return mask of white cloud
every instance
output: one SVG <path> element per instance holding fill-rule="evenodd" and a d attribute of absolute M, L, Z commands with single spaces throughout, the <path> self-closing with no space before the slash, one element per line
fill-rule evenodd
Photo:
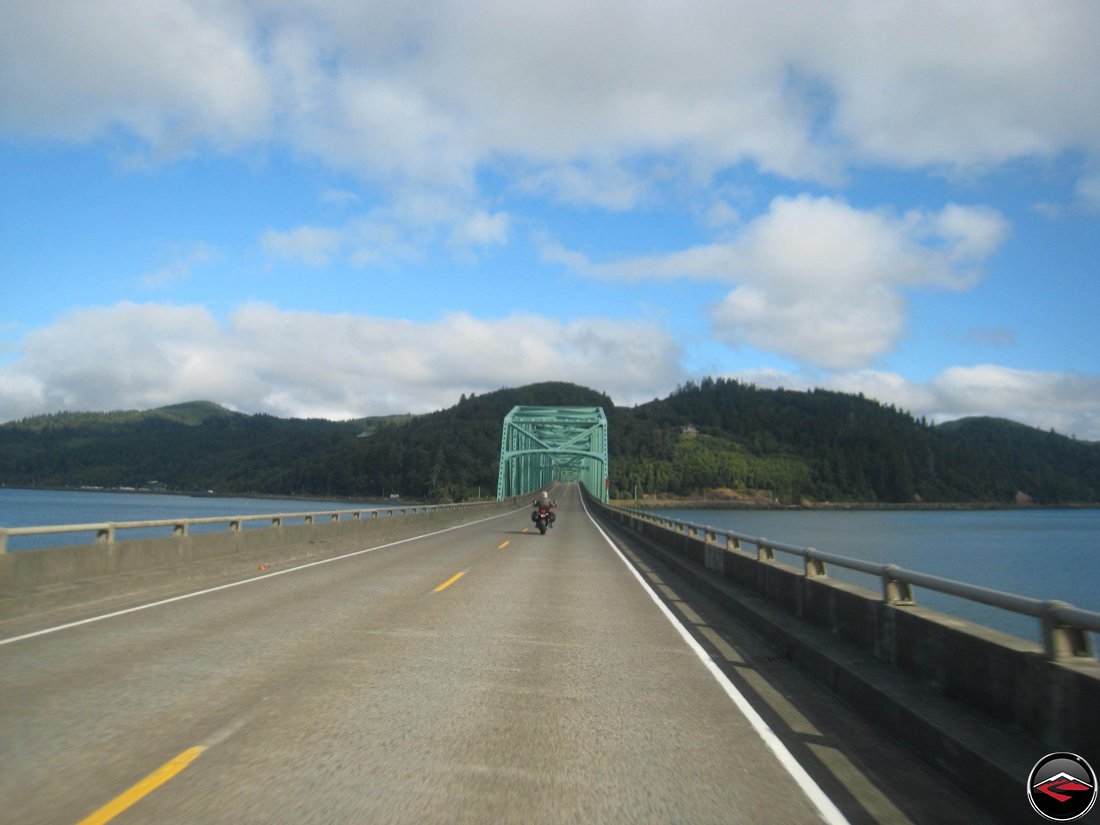
<path fill-rule="evenodd" d="M 768 213 L 749 224 L 743 236 L 729 247 L 729 274 L 742 282 L 712 312 L 717 336 L 735 346 L 746 344 L 831 369 L 861 367 L 893 349 L 905 326 L 906 314 L 902 288 L 925 287 L 965 288 L 979 277 L 975 265 L 994 250 L 1007 233 L 1007 222 L 992 210 L 949 205 L 939 214 L 910 213 L 901 220 L 883 212 L 862 212 L 832 198 L 776 199 Z"/>
<path fill-rule="evenodd" d="M 477 171 L 506 159 L 524 181 L 559 198 L 625 209 L 647 193 L 657 171 L 674 167 L 668 180 L 706 182 L 713 173 L 745 163 L 792 180 L 837 182 L 849 163 L 981 170 L 1019 158 L 1051 158 L 1068 149 L 1100 154 L 1100 14 L 1089 0 L 1001 0 L 995 3 L 788 2 L 780 8 L 747 1 L 701 4 L 606 2 L 513 3 L 508 0 L 433 4 L 429 10 L 416 4 L 215 0 L 121 0 L 114 2 L 4 4 L 0 18 L 0 130 L 10 135 L 88 140 L 119 127 L 169 156 L 201 142 L 230 147 L 271 140 L 372 180 L 474 193 Z"/>
<path fill-rule="evenodd" d="M 967 367 L 954 367 L 944 370 L 931 384 L 944 409 L 932 414 L 941 418 L 954 417 L 964 414 L 979 414 L 982 410 L 995 409 L 1008 418 L 1045 427 L 1053 427 L 1062 432 L 1077 432 L 1091 439 L 1100 439 L 1100 377 L 1068 372 L 1055 373 L 1017 369 L 991 364 L 983 364 Z M 1051 407 L 1057 411 L 1052 416 Z"/>
<path fill-rule="evenodd" d="M 171 156 L 187 150 L 198 141 L 231 147 L 267 136 L 272 110 L 270 79 L 258 60 L 251 40 L 254 22 L 238 12 L 236 4 L 187 2 L 183 0 L 119 0 L 115 2 L 53 2 L 4 4 L 0 23 L 0 131 L 17 135 L 47 136 L 82 141 L 102 136 L 119 126 L 140 138 L 159 154 Z"/>
<path fill-rule="evenodd" d="M 823 35 L 805 44 L 812 53 L 802 62 L 823 75 L 836 100 L 834 130 L 845 137 L 859 156 L 908 167 L 934 165 L 986 167 L 1020 157 L 1052 157 L 1068 147 L 1081 147 L 1095 154 L 1100 146 L 1100 53 L 1095 46 L 1100 20 L 1095 4 L 1076 0 L 1039 4 L 1018 0 L 990 3 L 906 3 L 886 5 L 849 0 L 836 9 L 823 5 Z"/>
<path fill-rule="evenodd" d="M 904 325 L 904 310 L 900 296 L 881 286 L 869 285 L 864 289 L 851 291 L 817 290 L 788 299 L 789 293 L 751 285 L 736 288 L 712 311 L 712 318 L 717 336 L 735 346 L 746 345 L 792 357 L 800 361 L 830 368 L 842 368 L 865 364 L 892 348 Z"/>
<path fill-rule="evenodd" d="M 652 184 L 640 176 L 614 164 L 568 163 L 543 167 L 523 177 L 516 186 L 521 192 L 548 195 L 554 200 L 568 204 L 595 205 L 611 211 L 626 211 L 639 205 L 651 190 Z"/>
<path fill-rule="evenodd" d="M 898 217 L 884 211 L 861 211 L 835 198 L 801 196 L 774 199 L 768 212 L 746 225 L 738 238 L 727 243 L 703 245 L 669 254 L 597 264 L 549 242 L 544 245 L 544 258 L 568 265 L 589 276 L 620 280 L 685 278 L 731 282 L 738 285 L 711 312 L 716 336 L 734 346 L 749 345 L 831 369 L 862 367 L 892 349 L 905 327 L 904 288 L 966 288 L 976 281 L 983 258 L 992 253 L 1008 234 L 1008 222 L 991 208 L 949 205 L 938 213 L 914 212 Z"/>
<path fill-rule="evenodd" d="M 768 370 L 745 371 L 727 376 L 765 388 L 782 387 L 795 390 L 806 390 L 817 387 L 853 394 L 858 393 L 937 423 L 970 416 L 988 416 L 1005 418 L 1042 429 L 1049 429 L 1086 440 L 1100 441 L 1100 377 L 1070 372 L 1053 372 L 1021 370 L 1000 365 L 984 364 L 965 367 L 948 367 L 926 383 L 916 382 L 894 373 L 875 370 L 859 370 L 812 377 Z"/>
<path fill-rule="evenodd" d="M 508 239 L 510 223 L 510 217 L 504 212 L 490 213 L 484 210 L 478 210 L 469 216 L 467 220 L 455 227 L 451 235 L 450 242 L 452 246 L 460 248 L 482 247 L 505 244 Z"/>
<path fill-rule="evenodd" d="M 569 324 L 533 314 L 485 320 L 457 312 L 426 323 L 351 315 L 289 312 L 261 302 L 244 305 L 222 324 L 204 307 L 125 303 L 72 313 L 23 337 L 17 359 L 0 365 L 0 420 L 11 420 L 45 411 L 139 409 L 206 398 L 242 411 L 340 419 L 377 414 L 428 411 L 452 406 L 461 395 L 548 380 L 569 381 L 608 393 L 617 404 L 630 405 L 663 396 L 685 380 L 679 349 L 665 330 L 653 324 L 584 319 Z M 937 422 L 970 415 L 998 416 L 1090 440 L 1100 440 L 1100 378 L 1068 372 L 1026 371 L 990 364 L 948 368 L 925 384 L 889 372 L 860 370 L 813 376 L 750 369 L 730 376 L 762 387 L 823 388 L 864 395 Z"/>
<path fill-rule="evenodd" d="M 0 421 L 45 411 L 147 408 L 188 400 L 211 399 L 242 411 L 337 418 L 438 409 L 453 405 L 461 394 L 550 380 L 567 381 L 598 388 L 624 405 L 651 398 L 682 380 L 677 347 L 665 331 L 651 324 L 585 319 L 567 323 L 532 314 L 485 320 L 457 312 L 428 323 L 340 314 L 289 312 L 261 302 L 242 306 L 222 325 L 203 307 L 126 303 L 71 313 L 52 326 L 29 333 L 22 341 L 22 358 L 0 366 Z"/>

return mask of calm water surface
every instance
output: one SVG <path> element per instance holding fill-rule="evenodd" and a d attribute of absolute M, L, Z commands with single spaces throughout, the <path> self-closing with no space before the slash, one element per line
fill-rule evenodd
<path fill-rule="evenodd" d="M 813 511 L 657 510 L 659 515 L 710 526 L 879 563 L 893 563 L 912 570 L 1040 599 L 1058 599 L 1088 610 L 1100 611 L 1100 509 L 1041 510 L 905 511 Z M 917 603 L 1034 640 L 1039 639 L 1038 620 L 919 588 L 914 592 Z M 829 576 L 880 592 L 882 586 L 876 578 L 828 565 Z M 800 558 L 777 552 L 776 560 L 801 566 Z"/>

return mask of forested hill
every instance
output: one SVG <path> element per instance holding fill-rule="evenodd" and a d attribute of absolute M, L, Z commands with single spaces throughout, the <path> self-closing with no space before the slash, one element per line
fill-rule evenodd
<path fill-rule="evenodd" d="M 761 502 L 994 503 L 1100 503 L 1100 443 L 1084 442 L 999 419 L 968 419 L 934 427 L 896 409 L 858 396 L 824 391 L 763 390 L 739 382 L 709 379 L 682 387 L 668 397 L 630 408 L 615 407 L 605 394 L 567 383 L 544 383 L 462 398 L 454 407 L 435 413 L 338 422 L 235 413 L 205 401 L 141 411 L 53 414 L 0 425 L 0 483 L 10 486 L 89 487 L 161 487 L 168 490 L 307 495 L 366 499 L 399 494 L 405 498 L 453 500 L 495 495 L 502 421 L 515 405 L 600 406 L 608 413 L 612 497 L 659 493 L 684 497 L 701 492 Z"/>

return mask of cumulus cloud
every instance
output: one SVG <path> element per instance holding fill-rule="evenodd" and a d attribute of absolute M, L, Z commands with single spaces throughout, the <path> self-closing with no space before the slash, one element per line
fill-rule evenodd
<path fill-rule="evenodd" d="M 850 163 L 883 163 L 906 167 L 984 168 L 1022 157 L 1051 158 L 1066 150 L 1100 153 L 1100 16 L 1091 2 L 1007 0 L 993 4 L 882 4 L 873 0 L 786 3 L 782 12 L 753 2 L 680 5 L 603 2 L 518 3 L 502 1 L 418 4 L 213 0 L 121 0 L 114 2 L 5 4 L 0 14 L 0 129 L 10 135 L 87 140 L 120 128 L 161 152 L 172 153 L 202 142 L 229 147 L 270 140 L 375 181 L 406 182 L 472 192 L 478 171 L 507 158 L 526 185 L 559 197 L 621 208 L 636 202 L 663 168 L 668 180 L 702 179 L 742 163 L 797 181 L 839 181 Z"/>
<path fill-rule="evenodd" d="M 0 420 L 11 420 L 45 411 L 139 409 L 198 399 L 212 399 L 237 410 L 289 416 L 341 419 L 380 414 L 429 411 L 452 406 L 460 396 L 545 380 L 566 380 L 608 393 L 617 404 L 630 405 L 663 396 L 688 377 L 681 366 L 682 354 L 666 331 L 654 324 L 586 319 L 565 323 L 541 316 L 519 314 L 487 321 L 455 312 L 428 323 L 366 316 L 285 311 L 266 303 L 247 303 L 221 323 L 205 307 L 124 303 L 74 312 L 22 338 L 17 358 L 0 366 Z M 1027 371 L 987 364 L 946 369 L 925 384 L 879 370 L 853 370 L 820 375 L 797 375 L 775 370 L 748 370 L 728 376 L 761 386 L 806 390 L 817 387 L 862 394 L 938 422 L 970 415 L 998 416 L 1090 440 L 1100 440 L 1100 378 L 1068 372 Z"/>
<path fill-rule="evenodd" d="M 7 4 L 0 14 L 0 130 L 9 134 L 52 137 L 83 141 L 97 138 L 119 127 L 139 138 L 160 155 L 176 155 L 199 141 L 233 147 L 267 136 L 272 110 L 271 79 L 258 59 L 252 38 L 255 23 L 234 3 L 195 3 L 182 0 L 121 0 L 115 2 Z"/>
<path fill-rule="evenodd" d="M 806 390 L 817 387 L 866 396 L 937 423 L 970 416 L 989 416 L 1005 418 L 1042 429 L 1049 429 L 1086 440 L 1100 441 L 1100 377 L 1071 372 L 1023 370 L 991 364 L 947 368 L 926 383 L 913 381 L 895 373 L 876 370 L 853 370 L 818 376 L 799 375 L 777 370 L 749 370 L 728 376 L 764 388 L 782 387 L 794 390 Z"/>
<path fill-rule="evenodd" d="M 1007 221 L 993 209 L 950 204 L 939 212 L 913 211 L 899 217 L 886 211 L 861 211 L 836 198 L 804 196 L 774 199 L 768 212 L 747 224 L 739 237 L 728 243 L 710 244 L 662 255 L 597 264 L 552 242 L 545 245 L 544 256 L 590 276 L 623 281 L 643 279 L 707 279 L 737 284 L 711 312 L 716 336 L 735 346 L 748 345 L 835 370 L 863 366 L 892 349 L 906 322 L 904 288 L 966 288 L 976 281 L 984 258 L 995 251 L 1010 230 Z"/>
<path fill-rule="evenodd" d="M 848 0 L 835 10 L 825 7 L 827 34 L 805 45 L 815 53 L 803 63 L 823 75 L 836 103 L 831 128 L 849 141 L 856 153 L 865 158 L 908 167 L 931 165 L 986 167 L 1024 156 L 1052 157 L 1067 147 L 1082 147 L 1094 154 L 1100 147 L 1100 85 L 1090 80 L 1077 85 L 1076 79 L 1100 77 L 1100 53 L 1094 46 L 1100 23 L 1095 5 L 1072 1 L 1038 5 L 1024 1 L 992 4 L 876 4 Z"/>
<path fill-rule="evenodd" d="M 509 235 L 510 217 L 504 212 L 490 213 L 484 210 L 478 210 L 453 229 L 450 239 L 450 246 L 465 249 L 506 244 Z"/>
<path fill-rule="evenodd" d="M 515 315 L 487 321 L 456 312 L 429 323 L 352 315 L 284 311 L 264 302 L 243 305 L 223 324 L 204 307 L 125 303 L 70 313 L 51 326 L 25 335 L 19 359 L 0 366 L 0 419 L 8 420 L 47 410 L 99 410 L 145 408 L 196 399 L 211 399 L 243 411 L 337 418 L 438 409 L 455 404 L 460 395 L 549 380 L 563 380 L 598 388 L 625 405 L 653 397 L 683 380 L 677 346 L 666 332 L 650 324 L 587 319 L 566 323 L 536 315 Z"/>
<path fill-rule="evenodd" d="M 863 212 L 834 199 L 803 197 L 773 201 L 770 212 L 751 223 L 739 240 L 730 246 L 729 276 L 743 281 L 712 312 L 717 336 L 734 345 L 747 344 L 831 369 L 863 366 L 891 350 L 904 330 L 906 316 L 902 288 L 927 287 L 963 288 L 977 280 L 976 264 L 996 249 L 1007 233 L 1007 222 L 992 210 L 949 205 L 938 214 L 911 213 L 899 219 L 884 212 Z"/>
<path fill-rule="evenodd" d="M 1092 440 L 1100 439 L 1100 377 L 1070 372 L 1051 373 L 1033 370 L 1022 370 L 991 364 L 982 364 L 966 367 L 953 367 L 945 370 L 932 381 L 931 386 L 941 406 L 940 410 L 931 413 L 938 418 L 956 417 L 961 414 L 979 414 L 982 410 L 998 409 L 1004 417 L 1044 427 L 1052 427 L 1062 432 L 1079 433 Z"/>
<path fill-rule="evenodd" d="M 589 276 L 627 284 L 643 278 L 718 283 L 727 294 L 708 311 L 712 335 L 735 347 L 755 347 L 846 376 L 874 364 L 905 336 L 909 291 L 970 289 L 1011 231 L 1003 215 L 984 206 L 956 204 L 905 213 L 853 207 L 837 197 L 779 197 L 759 216 L 749 180 L 769 189 L 842 184 L 848 174 L 915 168 L 971 182 L 1014 161 L 1048 160 L 1075 206 L 1100 203 L 1100 14 L 1089 0 L 1002 0 L 995 4 L 792 0 L 781 9 L 748 0 L 698 4 L 485 0 L 425 4 L 280 0 L 53 0 L 0 4 L 0 134 L 13 145 L 105 141 L 152 162 L 181 157 L 201 148 L 237 153 L 260 166 L 271 156 L 320 168 L 326 218 L 286 216 L 256 239 L 271 259 L 316 267 L 420 261 L 441 247 L 461 258 L 506 246 L 523 226 L 543 227 L 518 210 L 551 202 L 570 220 L 586 207 L 613 212 L 684 204 L 716 240 L 658 255 L 602 262 L 549 241 L 542 255 Z M 138 406 L 212 395 L 240 407 L 285 413 L 350 414 L 451 403 L 450 392 L 529 381 L 536 354 L 563 366 L 562 376 L 606 389 L 619 400 L 657 396 L 680 377 L 675 344 L 658 326 L 589 321 L 565 324 L 538 317 L 479 319 L 449 315 L 430 325 L 350 316 L 309 316 L 249 304 L 223 323 L 200 308 L 149 304 L 90 309 L 23 337 L 20 358 L 7 358 L 1 392 L 6 415 L 61 408 Z M 926 410 L 967 408 L 964 379 L 946 371 L 938 384 L 919 385 Z M 185 279 L 201 259 L 185 251 L 144 279 L 151 289 Z M 365 349 L 334 347 L 355 367 L 331 362 L 316 344 L 332 324 Z M 263 332 L 266 320 L 296 330 L 296 351 Z M 485 371 L 445 350 L 447 335 L 468 346 Z M 986 371 L 963 377 L 1009 387 L 1011 374 Z M 1080 388 L 1060 373 L 1039 373 L 1061 392 Z M 358 363 L 371 346 L 384 356 L 371 368 Z M 984 335 L 1012 342 L 993 317 Z M 325 380 L 302 353 L 347 382 Z M 1044 204 L 1046 212 L 1065 214 L 1066 204 Z"/>

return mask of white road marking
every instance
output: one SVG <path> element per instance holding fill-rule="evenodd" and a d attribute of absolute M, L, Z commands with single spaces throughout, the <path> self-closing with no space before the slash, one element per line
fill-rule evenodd
<path fill-rule="evenodd" d="M 275 577 L 342 560 L 424 538 L 441 534 L 506 516 L 511 516 L 521 511 L 517 510 L 442 529 L 434 532 L 402 539 L 378 546 L 350 552 L 342 555 L 306 563 L 282 570 L 271 572 L 266 572 L 262 575 L 169 598 L 68 623 L 63 624 L 0 640 L 2 646 L 125 615 L 237 587 L 271 579 Z"/>
<path fill-rule="evenodd" d="M 831 825 L 850 825 L 846 818 L 801 765 L 744 696 L 718 667 L 706 651 L 663 602 L 637 569 L 628 560 L 588 511 L 582 496 L 582 504 L 588 517 L 607 543 L 631 572 L 661 612 L 677 631 L 748 721 L 752 727 L 807 796 L 824 820 Z"/>

